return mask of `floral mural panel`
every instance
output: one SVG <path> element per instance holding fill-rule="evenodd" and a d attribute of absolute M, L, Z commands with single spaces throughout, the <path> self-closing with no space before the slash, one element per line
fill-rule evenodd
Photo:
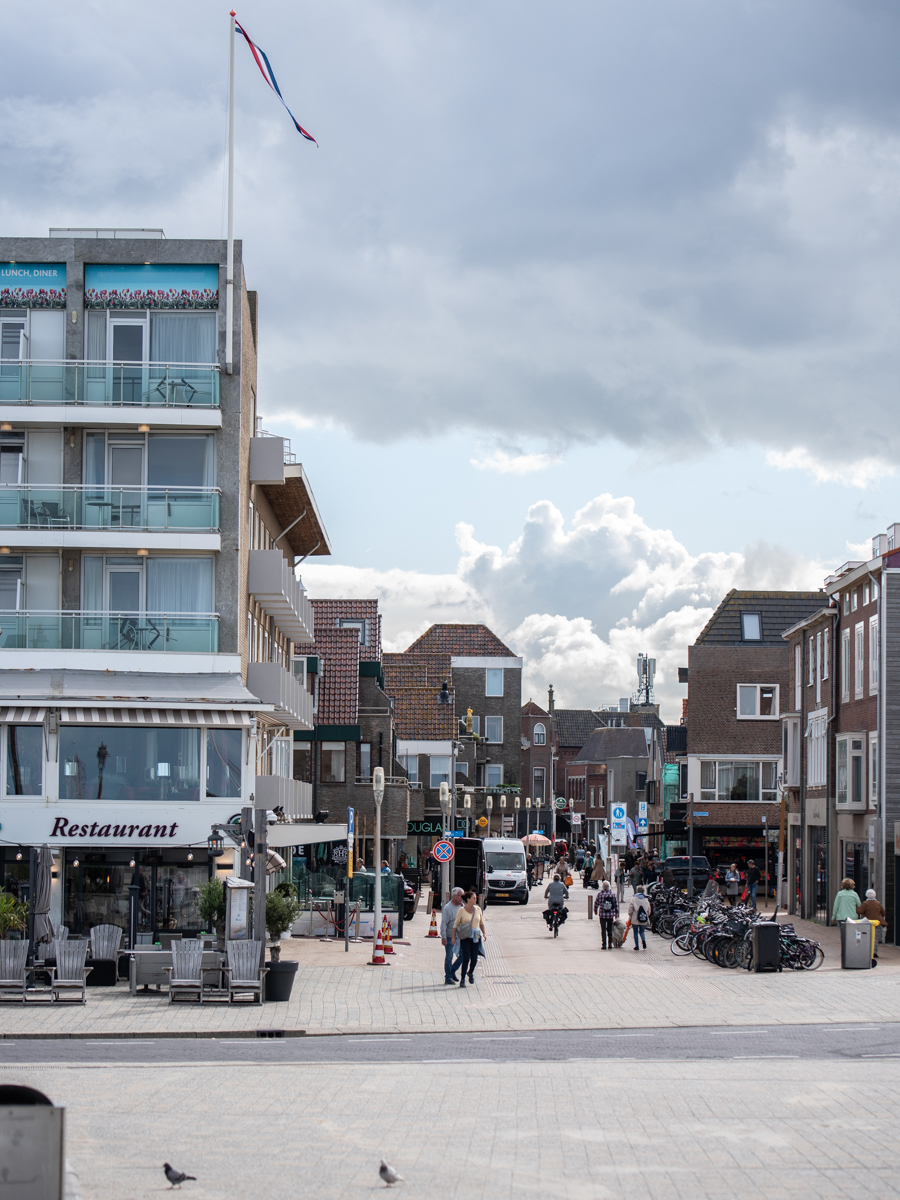
<path fill-rule="evenodd" d="M 85 265 L 85 307 L 91 309 L 138 310 L 209 310 L 218 308 L 219 269 L 217 265 L 136 265 L 89 265 Z"/>
<path fill-rule="evenodd" d="M 0 309 L 64 309 L 66 305 L 66 264 L 24 263 L 0 263 Z"/>

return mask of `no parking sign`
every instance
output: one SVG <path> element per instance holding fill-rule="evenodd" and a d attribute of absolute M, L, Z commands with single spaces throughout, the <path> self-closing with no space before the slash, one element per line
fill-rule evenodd
<path fill-rule="evenodd" d="M 433 855 L 440 863 L 448 862 L 454 857 L 454 847 L 451 841 L 442 840 L 433 846 Z"/>

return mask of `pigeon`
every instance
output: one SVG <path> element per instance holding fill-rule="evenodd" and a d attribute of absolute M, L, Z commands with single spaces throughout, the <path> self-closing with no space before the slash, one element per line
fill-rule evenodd
<path fill-rule="evenodd" d="M 404 1178 L 392 1167 L 382 1159 L 380 1166 L 379 1173 L 380 1177 L 389 1188 L 398 1182 L 405 1182 Z"/>
<path fill-rule="evenodd" d="M 181 1184 L 187 1180 L 196 1181 L 196 1177 L 191 1176 L 176 1170 L 168 1163 L 164 1163 L 164 1171 L 167 1179 L 171 1186 L 170 1190 L 177 1186 L 180 1188 Z"/>

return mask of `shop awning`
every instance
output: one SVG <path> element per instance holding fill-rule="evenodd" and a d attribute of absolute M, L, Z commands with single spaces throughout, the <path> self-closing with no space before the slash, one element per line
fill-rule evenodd
<path fill-rule="evenodd" d="M 46 708 L 28 707 L 0 707 L 0 723 L 19 724 L 39 724 L 43 722 Z"/>
<path fill-rule="evenodd" d="M 254 716 L 252 712 L 228 710 L 176 709 L 155 708 L 151 709 L 100 707 L 60 708 L 60 724 L 168 725 L 189 726 L 209 725 L 241 728 L 252 726 Z"/>

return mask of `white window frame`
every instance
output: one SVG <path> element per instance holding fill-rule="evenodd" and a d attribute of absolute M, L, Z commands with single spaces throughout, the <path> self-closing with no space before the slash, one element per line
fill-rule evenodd
<path fill-rule="evenodd" d="M 878 643 L 878 617 L 874 616 L 869 619 L 869 665 L 868 678 L 870 695 L 877 695 L 879 686 L 879 675 L 878 668 L 879 664 Z"/>
<path fill-rule="evenodd" d="M 760 612 L 741 612 L 741 623 L 742 641 L 751 643 L 763 641 L 762 624 L 762 618 Z M 747 636 L 744 622 L 746 618 L 755 618 L 757 624 L 758 636 L 752 637 Z"/>
<path fill-rule="evenodd" d="M 429 755 L 429 788 L 435 789 L 439 788 L 441 782 L 445 782 L 450 783 L 451 760 L 451 755 Z M 439 778 L 437 783 L 434 782 L 435 776 L 440 776 L 444 775 L 444 771 L 435 771 L 434 764 L 437 759 L 447 763 L 446 779 L 444 780 Z"/>
<path fill-rule="evenodd" d="M 503 786 L 503 764 L 491 763 L 485 764 L 485 787 L 491 789 Z M 499 771 L 499 782 L 489 782 L 489 775 L 491 771 Z"/>
<path fill-rule="evenodd" d="M 836 751 L 835 803 L 837 811 L 847 811 L 856 812 L 865 811 L 868 802 L 866 786 L 866 771 L 867 743 L 866 734 L 862 732 L 837 735 L 835 739 Z M 853 759 L 860 759 L 860 790 L 858 800 L 853 800 Z"/>
<path fill-rule="evenodd" d="M 815 682 L 815 641 L 814 637 L 811 633 L 808 638 L 808 658 L 807 681 L 807 686 L 812 686 Z"/>
<path fill-rule="evenodd" d="M 841 697 L 843 702 L 849 702 L 850 696 L 850 629 L 847 627 L 841 630 Z"/>
<path fill-rule="evenodd" d="M 802 639 L 794 646 L 794 711 L 800 712 L 802 707 Z"/>
<path fill-rule="evenodd" d="M 851 603 L 850 601 L 851 612 L 857 611 L 858 605 L 858 589 L 854 588 L 851 593 Z"/>
<path fill-rule="evenodd" d="M 827 753 L 828 713 L 826 707 L 809 713 L 806 733 L 807 741 L 807 785 L 811 787 L 821 787 L 827 784 Z"/>
<path fill-rule="evenodd" d="M 817 705 L 821 704 L 821 693 L 822 671 L 821 667 L 822 661 L 822 635 L 820 630 L 816 634 L 816 641 L 815 648 L 816 652 L 815 671 L 816 694 L 815 696 Z"/>
<path fill-rule="evenodd" d="M 533 731 L 533 744 L 536 746 L 542 746 L 546 745 L 546 729 L 543 723 L 540 722 L 535 725 Z"/>
<path fill-rule="evenodd" d="M 485 730 L 484 741 L 489 744 L 503 744 L 503 716 L 497 716 L 486 716 L 484 724 Z M 489 721 L 500 721 L 500 738 L 492 737 L 488 736 Z"/>
<path fill-rule="evenodd" d="M 878 733 L 869 733 L 869 751 L 868 755 L 869 773 L 869 809 L 873 811 L 877 810 L 878 796 Z"/>
<path fill-rule="evenodd" d="M 844 615 L 849 615 L 850 607 L 850 596 L 848 591 L 843 594 L 843 611 Z"/>
<path fill-rule="evenodd" d="M 736 694 L 736 711 L 737 719 L 745 721 L 750 720 L 761 721 L 780 720 L 780 685 L 765 683 L 760 684 L 738 683 Z M 741 688 L 756 688 L 756 713 L 752 715 L 741 713 Z M 773 692 L 773 710 L 771 714 L 760 715 L 760 691 L 764 688 L 771 688 Z"/>
<path fill-rule="evenodd" d="M 800 721 L 798 717 L 790 717 L 783 722 L 783 765 L 785 786 L 799 787 L 800 783 Z"/>
<path fill-rule="evenodd" d="M 504 694 L 504 668 L 485 668 L 485 697 L 502 697 Z M 499 673 L 500 687 L 500 691 L 492 691 L 488 690 L 488 681 L 491 676 Z"/>
<path fill-rule="evenodd" d="M 863 606 L 867 606 L 870 602 L 870 586 L 867 582 L 863 586 Z"/>
<path fill-rule="evenodd" d="M 829 679 L 829 631 L 827 625 L 823 631 L 823 665 L 822 676 L 823 680 Z"/>
<path fill-rule="evenodd" d="M 864 622 L 858 622 L 854 627 L 854 699 L 860 699 L 864 697 L 865 674 L 864 669 L 865 665 L 864 658 L 865 645 Z"/>

